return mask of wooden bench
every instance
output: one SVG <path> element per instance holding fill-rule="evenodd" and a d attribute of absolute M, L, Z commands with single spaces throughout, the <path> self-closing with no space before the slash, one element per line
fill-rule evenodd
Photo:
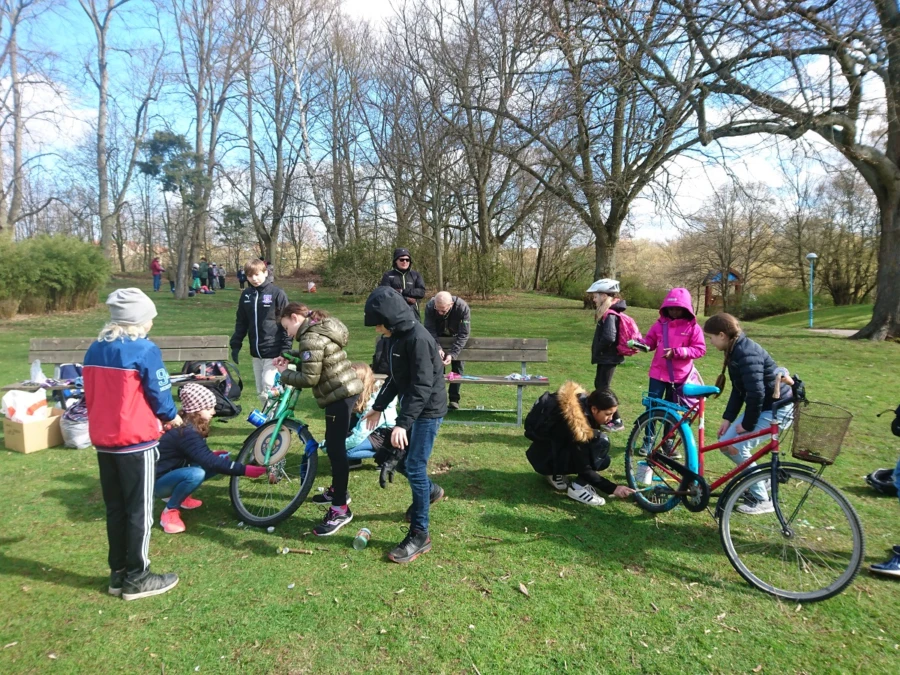
<path fill-rule="evenodd" d="M 548 340 L 533 338 L 469 338 L 458 360 L 468 363 L 500 362 L 520 365 L 520 375 L 528 376 L 527 363 L 548 363 Z M 508 379 L 504 376 L 491 376 L 471 375 L 467 373 L 460 379 L 447 380 L 448 384 L 511 386 L 517 387 L 516 423 L 444 420 L 445 422 L 472 425 L 521 426 L 523 419 L 523 392 L 526 387 L 548 387 L 550 382 L 546 379 L 537 380 L 531 379 L 524 380 Z M 446 351 L 453 343 L 455 337 L 440 337 L 439 342 Z M 488 410 L 483 408 L 465 409 L 466 412 L 513 412 L 513 410 Z"/>
<path fill-rule="evenodd" d="M 229 336 L 154 336 L 150 339 L 160 348 L 164 362 L 205 361 L 226 361 L 229 357 Z M 87 338 L 31 338 L 28 359 L 29 364 L 39 359 L 42 364 L 82 363 L 88 347 L 95 341 L 96 337 Z M 0 387 L 0 390 L 9 390 L 38 391 L 41 387 L 20 382 Z M 63 390 L 72 388 L 71 384 L 44 387 L 60 399 Z M 171 382 L 173 387 L 179 388 L 191 380 L 187 380 Z M 205 380 L 220 380 L 225 378 L 219 377 L 206 377 Z"/>

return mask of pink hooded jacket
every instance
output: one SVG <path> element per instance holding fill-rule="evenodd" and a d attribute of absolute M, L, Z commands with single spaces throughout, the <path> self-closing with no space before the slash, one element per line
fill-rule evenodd
<path fill-rule="evenodd" d="M 660 309 L 660 317 L 644 338 L 644 342 L 651 350 L 655 350 L 649 373 L 650 378 L 677 384 L 683 383 L 688 377 L 693 366 L 693 360 L 704 356 L 706 352 L 706 345 L 703 333 L 694 316 L 690 293 L 686 288 L 673 288 L 663 302 Z M 669 307 L 680 307 L 688 312 L 689 318 L 672 320 L 665 315 L 664 310 Z M 675 349 L 673 359 L 665 359 L 663 355 L 666 347 Z"/>

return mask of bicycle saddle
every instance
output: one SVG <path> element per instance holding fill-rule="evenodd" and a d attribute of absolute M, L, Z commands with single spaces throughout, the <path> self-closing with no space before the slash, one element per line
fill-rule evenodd
<path fill-rule="evenodd" d="M 720 392 L 719 388 L 711 385 L 702 385 L 690 383 L 685 383 L 682 388 L 683 395 L 687 397 L 693 398 L 709 396 L 721 393 Z"/>

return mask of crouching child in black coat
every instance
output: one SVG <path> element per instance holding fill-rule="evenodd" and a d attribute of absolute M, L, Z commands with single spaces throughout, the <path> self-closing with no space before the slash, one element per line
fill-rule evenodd
<path fill-rule="evenodd" d="M 617 498 L 628 498 L 635 491 L 627 486 L 618 485 L 598 474 L 610 465 L 608 436 L 601 429 L 612 421 L 618 408 L 618 400 L 611 391 L 594 391 L 590 395 L 577 383 L 568 380 L 555 394 L 546 393 L 538 400 L 525 422 L 525 435 L 533 442 L 525 453 L 534 470 L 545 476 L 554 489 L 566 492 L 570 498 L 587 505 L 602 506 L 606 501 L 596 493 L 596 489 Z M 573 481 L 567 479 L 568 474 L 578 474 Z"/>

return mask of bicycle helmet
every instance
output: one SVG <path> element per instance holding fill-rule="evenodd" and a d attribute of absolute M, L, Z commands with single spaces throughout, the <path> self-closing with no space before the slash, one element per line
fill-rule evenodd
<path fill-rule="evenodd" d="M 868 485 L 880 493 L 891 496 L 897 496 L 897 491 L 893 479 L 894 469 L 882 468 L 874 471 L 867 475 L 865 479 Z"/>

